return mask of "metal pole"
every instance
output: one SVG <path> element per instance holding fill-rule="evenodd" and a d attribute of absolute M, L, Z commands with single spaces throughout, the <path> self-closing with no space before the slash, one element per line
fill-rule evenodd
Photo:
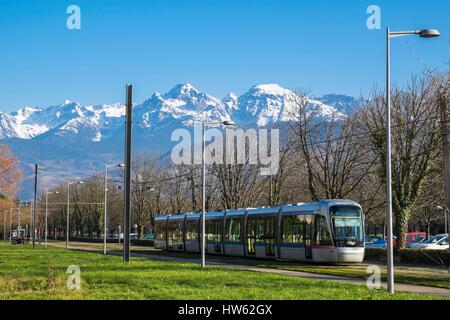
<path fill-rule="evenodd" d="M 123 258 L 123 262 L 129 262 L 130 258 L 130 216 L 131 206 L 130 199 L 131 177 L 131 141 L 132 119 L 132 86 L 127 84 L 126 91 L 126 120 L 125 153 L 125 159 L 124 192 L 124 235 Z"/>
<path fill-rule="evenodd" d="M 445 230 L 445 234 L 449 235 L 448 234 L 448 230 L 449 230 L 448 226 L 448 222 L 447 217 L 449 210 L 447 206 L 444 211 L 444 216 Z"/>
<path fill-rule="evenodd" d="M 389 293 L 394 293 L 394 280 L 393 257 L 393 232 L 392 227 L 393 223 L 392 212 L 392 197 L 391 174 L 391 114 L 390 105 L 391 101 L 390 92 L 390 28 L 388 27 L 386 31 L 386 102 L 387 106 L 386 109 L 386 185 L 387 207 L 387 248 L 387 285 Z"/>
<path fill-rule="evenodd" d="M 6 220 L 7 210 L 5 210 L 4 213 L 4 220 L 3 218 L 4 222 L 3 221 L 4 228 L 4 237 L 3 237 L 6 242 Z"/>
<path fill-rule="evenodd" d="M 444 211 L 445 215 L 445 231 L 448 235 L 448 230 L 450 230 L 450 210 L 449 212 L 450 204 L 450 158 L 449 143 L 448 110 L 448 103 L 444 95 L 446 91 L 441 91 L 439 94 L 439 100 L 441 119 L 442 150 L 443 152 L 444 174 L 444 179 L 446 200 L 445 209 Z M 442 89 L 447 90 L 448 86 Z"/>
<path fill-rule="evenodd" d="M 12 210 L 14 209 L 10 208 L 10 217 L 9 230 L 10 238 L 10 242 L 12 242 Z"/>
<path fill-rule="evenodd" d="M 18 210 L 18 225 L 17 229 L 20 229 L 21 216 L 20 205 L 19 203 Z"/>
<path fill-rule="evenodd" d="M 66 224 L 66 249 L 70 248 L 69 247 L 69 219 L 70 201 L 70 181 L 68 181 L 67 188 L 67 207 Z"/>
<path fill-rule="evenodd" d="M 105 167 L 105 171 L 104 194 L 104 238 L 103 249 L 103 253 L 106 254 L 107 248 L 107 204 L 107 190 L 108 192 L 107 185 L 107 178 L 108 174 L 107 172 L 108 166 L 106 163 Z"/>
<path fill-rule="evenodd" d="M 45 190 L 46 201 L 45 208 L 45 246 L 48 247 L 48 192 L 49 191 Z"/>
<path fill-rule="evenodd" d="M 206 237 L 205 233 L 206 215 L 206 203 L 205 199 L 206 191 L 206 172 L 205 149 L 205 119 L 202 123 L 202 233 L 201 260 L 201 267 L 205 267 L 206 263 L 205 259 L 206 251 Z"/>
<path fill-rule="evenodd" d="M 31 225 L 32 225 L 32 243 L 33 249 L 35 248 L 36 228 L 36 220 L 37 200 L 37 196 L 38 168 L 38 164 L 35 164 L 35 174 L 34 189 L 34 193 L 33 212 L 33 217 Z"/>

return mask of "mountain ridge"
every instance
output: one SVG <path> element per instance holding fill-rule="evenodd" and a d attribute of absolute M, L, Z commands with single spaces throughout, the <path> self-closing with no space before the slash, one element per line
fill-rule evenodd
<path fill-rule="evenodd" d="M 24 174 L 23 187 L 19 194 L 21 198 L 30 199 L 32 194 L 34 162 L 41 165 L 40 182 L 46 186 L 58 183 L 68 178 L 81 177 L 100 172 L 106 163 L 115 163 L 123 161 L 124 126 L 125 106 L 121 103 L 90 105 L 82 105 L 74 101 L 67 100 L 45 108 L 28 106 L 11 113 L 0 113 L 0 144 L 7 144 L 15 156 L 19 158 Z M 133 152 L 150 154 L 157 157 L 168 154 L 174 143 L 170 140 L 172 131 L 181 127 L 189 128 L 195 123 L 205 119 L 209 121 L 220 121 L 231 120 L 243 127 L 268 127 L 289 121 L 290 114 L 294 109 L 292 98 L 292 91 L 275 84 L 262 84 L 253 86 L 242 95 L 230 93 L 221 99 L 207 94 L 197 89 L 190 83 L 180 84 L 163 94 L 156 92 L 142 102 L 133 106 Z M 358 99 L 343 95 L 327 95 L 323 97 L 307 97 L 307 103 L 320 111 L 319 116 L 326 117 L 335 116 L 344 117 L 354 111 Z"/>
<path fill-rule="evenodd" d="M 276 122 L 285 122 L 289 120 L 294 104 L 292 100 L 293 91 L 283 88 L 277 84 L 262 84 L 253 86 L 246 92 L 240 96 L 230 93 L 222 99 L 209 95 L 197 89 L 190 83 L 176 85 L 165 94 L 156 92 L 141 103 L 134 106 L 134 118 L 139 120 L 139 126 L 153 130 L 157 130 L 159 125 L 163 126 L 170 122 L 179 122 L 183 126 L 204 118 L 211 121 L 233 120 L 238 123 L 254 124 L 259 127 L 269 125 Z M 120 103 L 92 105 L 83 106 L 74 101 L 65 100 L 61 103 L 44 108 L 27 106 L 9 114 L 0 112 L 0 140 L 10 138 L 31 139 L 50 132 L 56 135 L 79 135 L 85 133 L 81 138 L 89 139 L 94 142 L 99 142 L 123 125 L 122 119 L 125 113 L 125 106 Z M 332 115 L 343 116 L 354 110 L 358 99 L 343 95 L 329 94 L 320 98 L 308 97 L 308 103 L 320 109 L 322 116 L 328 116 Z"/>

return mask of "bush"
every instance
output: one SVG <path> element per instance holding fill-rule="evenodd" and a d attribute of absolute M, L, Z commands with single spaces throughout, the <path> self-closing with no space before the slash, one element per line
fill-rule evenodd
<path fill-rule="evenodd" d="M 104 242 L 102 238 L 86 238 L 70 237 L 70 241 L 78 242 L 95 243 L 102 243 Z M 152 240 L 139 240 L 131 239 L 130 242 L 132 245 L 145 246 L 153 246 L 154 241 Z M 118 239 L 107 239 L 107 243 L 113 243 L 118 244 Z M 58 237 L 57 239 L 61 241 L 65 241 L 67 239 L 64 237 Z M 53 237 L 52 237 L 48 239 L 53 241 L 54 237 Z M 123 239 L 121 239 L 119 243 L 123 243 Z"/>
<path fill-rule="evenodd" d="M 431 250 L 417 249 L 403 248 L 398 252 L 394 252 L 394 261 L 402 263 L 412 263 L 432 265 L 443 264 L 450 267 L 450 250 Z M 387 254 L 386 249 L 382 248 L 366 248 L 364 261 L 386 261 L 386 256 Z"/>

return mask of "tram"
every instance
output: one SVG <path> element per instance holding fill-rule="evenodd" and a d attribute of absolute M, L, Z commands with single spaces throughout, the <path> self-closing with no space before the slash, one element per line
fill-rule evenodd
<path fill-rule="evenodd" d="M 274 207 L 250 208 L 220 211 L 208 211 L 205 216 L 206 252 L 210 254 L 268 259 L 275 259 L 324 263 L 359 263 L 363 261 L 364 255 L 364 218 L 361 207 L 358 203 L 350 200 L 321 200 L 316 202 L 292 204 Z M 155 247 L 163 250 L 195 253 L 200 252 L 201 244 L 201 213 L 188 213 L 186 214 L 162 215 L 155 217 Z"/>

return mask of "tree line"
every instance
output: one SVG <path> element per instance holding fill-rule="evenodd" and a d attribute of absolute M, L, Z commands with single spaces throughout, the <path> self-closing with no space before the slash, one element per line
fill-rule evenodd
<path fill-rule="evenodd" d="M 285 132 L 279 158 L 279 171 L 273 176 L 260 176 L 258 164 L 211 164 L 207 170 L 207 184 L 205 201 L 207 210 L 219 210 L 248 207 L 273 206 L 288 203 L 308 202 L 326 198 L 349 198 L 361 204 L 366 217 L 366 233 L 384 233 L 386 202 L 385 195 L 386 169 L 385 93 L 375 88 L 370 96 L 361 100 L 361 106 L 347 116 L 334 113 L 319 118 L 320 109 L 308 103 L 306 92 L 296 91 L 291 98 L 293 108 L 289 111 L 291 119 Z M 393 87 L 391 96 L 392 120 L 392 176 L 394 233 L 398 238 L 397 247 L 404 246 L 403 233 L 422 230 L 429 234 L 443 231 L 444 213 L 439 207 L 445 206 L 442 145 L 442 128 L 447 128 L 448 119 L 443 117 L 442 109 L 449 110 L 449 75 L 423 75 L 413 76 L 405 87 Z M 202 211 L 202 174 L 200 165 L 172 165 L 169 160 L 150 155 L 139 155 L 133 158 L 131 198 L 132 210 L 131 225 L 140 238 L 151 231 L 155 215 Z M 98 174 L 84 179 L 84 184 L 72 187 L 70 195 L 71 235 L 82 237 L 91 237 L 101 235 L 103 230 L 104 174 Z M 108 184 L 108 224 L 110 233 L 117 233 L 122 223 L 123 205 L 122 171 L 118 168 L 112 171 Z M 52 235 L 64 235 L 66 222 L 67 185 L 63 183 L 48 190 L 54 193 L 49 196 L 49 227 Z M 40 195 L 39 212 L 44 212 L 45 193 Z"/>

